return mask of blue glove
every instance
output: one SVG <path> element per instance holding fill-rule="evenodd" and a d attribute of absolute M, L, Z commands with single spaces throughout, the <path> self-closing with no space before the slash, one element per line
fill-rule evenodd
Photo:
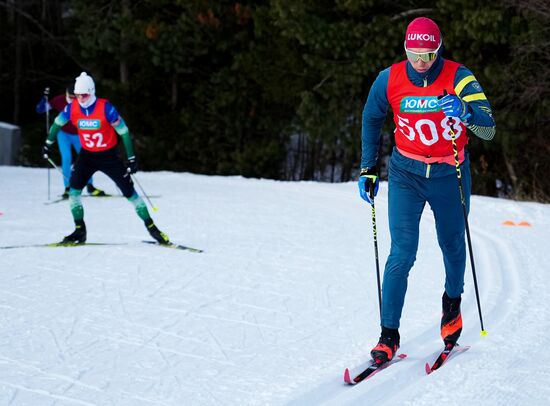
<path fill-rule="evenodd" d="M 471 115 L 468 111 L 468 107 L 466 103 L 456 95 L 447 94 L 442 97 L 438 98 L 438 104 L 444 114 L 448 117 L 458 117 L 462 121 L 466 121 Z"/>
<path fill-rule="evenodd" d="M 45 97 L 42 97 L 36 107 L 36 112 L 39 113 L 44 113 L 47 111 L 51 110 L 51 107 L 49 103 Z"/>
<path fill-rule="evenodd" d="M 361 198 L 370 204 L 374 204 L 374 198 L 377 194 L 379 187 L 379 179 L 376 166 L 373 168 L 364 168 L 361 170 L 360 177 L 358 183 L 359 190 Z"/>

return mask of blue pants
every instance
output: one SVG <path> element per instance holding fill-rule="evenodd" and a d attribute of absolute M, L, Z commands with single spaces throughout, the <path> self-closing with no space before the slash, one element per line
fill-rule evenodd
<path fill-rule="evenodd" d="M 426 201 L 430 206 L 434 215 L 438 242 L 443 255 L 445 271 L 445 290 L 451 298 L 460 296 L 463 291 L 466 258 L 465 237 L 465 225 L 456 172 L 450 175 L 430 178 L 410 172 L 397 165 L 390 163 L 389 178 L 389 223 L 391 238 L 391 250 L 384 270 L 382 293 L 382 315 L 381 326 L 398 329 L 406 292 L 409 272 L 415 262 L 419 239 L 419 224 Z M 468 161 L 461 165 L 462 182 L 467 212 L 469 212 L 469 205 L 471 190 L 471 179 Z"/>
<path fill-rule="evenodd" d="M 61 164 L 64 181 L 64 186 L 69 187 L 70 183 L 72 160 L 72 154 L 71 145 L 77 153 L 80 153 L 81 145 L 77 134 L 73 134 L 60 130 L 58 133 L 57 140 L 61 157 Z M 92 178 L 88 179 L 88 184 L 92 184 Z"/>

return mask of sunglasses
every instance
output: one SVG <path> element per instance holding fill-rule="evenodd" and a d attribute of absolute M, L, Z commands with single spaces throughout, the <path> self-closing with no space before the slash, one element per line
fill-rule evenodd
<path fill-rule="evenodd" d="M 429 62 L 435 60 L 437 56 L 437 54 L 441 46 L 441 43 L 436 50 L 427 52 L 420 52 L 422 53 L 411 51 L 405 48 L 406 54 L 408 59 L 412 62 L 418 62 L 416 61 L 421 60 L 424 62 Z"/>

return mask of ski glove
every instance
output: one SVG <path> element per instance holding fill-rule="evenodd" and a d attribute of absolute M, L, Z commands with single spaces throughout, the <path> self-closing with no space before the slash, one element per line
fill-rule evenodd
<path fill-rule="evenodd" d="M 127 160 L 126 164 L 127 168 L 127 172 L 130 174 L 133 174 L 137 172 L 138 170 L 138 165 L 137 161 L 135 157 L 131 157 Z"/>
<path fill-rule="evenodd" d="M 462 122 L 466 121 L 471 116 L 468 105 L 458 96 L 449 94 L 442 95 L 438 99 L 438 105 L 441 109 L 444 114 L 448 117 L 458 117 Z"/>
<path fill-rule="evenodd" d="M 36 107 L 36 112 L 39 113 L 44 113 L 50 110 L 51 110 L 51 106 L 45 97 L 42 97 Z"/>
<path fill-rule="evenodd" d="M 374 204 L 374 198 L 377 194 L 379 187 L 379 179 L 376 166 L 375 168 L 364 168 L 361 170 L 360 177 L 358 183 L 359 190 L 361 198 L 370 204 Z"/>

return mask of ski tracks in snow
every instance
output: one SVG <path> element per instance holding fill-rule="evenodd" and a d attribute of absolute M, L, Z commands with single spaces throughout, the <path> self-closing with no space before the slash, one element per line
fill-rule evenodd
<path fill-rule="evenodd" d="M 477 309 L 469 265 L 463 307 L 465 327 L 461 342 L 473 347 L 430 376 L 425 376 L 424 362 L 432 361 L 442 346 L 438 330 L 439 306 L 435 306 L 442 277 L 441 259 L 432 260 L 436 242 L 422 247 L 425 260 L 411 277 L 407 321 L 402 339 L 402 349 L 409 357 L 368 381 L 352 387 L 342 384 L 343 369 L 366 361 L 377 334 L 378 311 L 373 271 L 370 212 L 356 196 L 356 184 L 327 185 L 308 182 L 291 183 L 162 173 L 144 174 L 142 180 L 155 179 L 155 191 L 166 197 L 157 221 L 195 238 L 205 253 L 199 255 L 143 246 L 5 250 L 0 258 L 2 281 L 0 295 L 0 404 L 111 405 L 241 405 L 396 404 L 497 405 L 505 397 L 512 404 L 542 405 L 550 393 L 528 377 L 534 371 L 550 380 L 548 348 L 550 288 L 547 274 L 549 253 L 530 251 L 530 241 L 544 239 L 549 225 L 542 210 L 532 229 L 503 228 L 492 212 L 483 213 L 490 220 L 473 217 L 471 227 L 487 338 L 480 339 Z M 12 238 L 29 241 L 71 226 L 66 207 L 47 206 L 47 216 L 35 212 L 32 202 L 21 201 L 18 184 L 34 185 L 27 188 L 35 201 L 41 201 L 36 170 L 14 168 L 18 183 L 8 197 L 14 201 L 1 219 L 11 232 L 0 236 L 6 246 Z M 115 227 L 120 226 L 125 241 L 145 232 L 123 199 L 111 199 L 106 210 L 103 200 L 86 202 L 93 238 L 112 240 Z M 387 253 L 385 184 L 382 184 L 378 210 L 381 265 Z M 494 200 L 496 207 L 509 207 L 509 202 Z M 421 289 L 433 291 L 425 301 Z M 533 359 L 543 361 L 533 368 Z"/>
<path fill-rule="evenodd" d="M 470 228 L 484 325 L 489 334 L 484 338 L 479 334 L 481 330 L 470 262 L 467 257 L 466 288 L 462 304 L 464 330 L 460 342 L 473 347 L 466 353 L 448 361 L 448 365 L 427 377 L 424 371 L 424 362 L 432 362 L 442 348 L 441 340 L 433 340 L 439 335 L 438 326 L 418 332 L 416 336 L 402 339 L 402 350 L 409 355 L 403 362 L 392 366 L 369 381 L 350 387 L 341 383 L 343 370 L 323 379 L 321 384 L 294 399 L 290 405 L 360 405 L 364 404 L 391 405 L 429 405 L 433 404 L 460 405 L 468 404 L 501 405 L 504 392 L 510 404 L 546 405 L 550 395 L 550 388 L 541 386 L 529 375 L 535 361 L 537 372 L 550 377 L 550 357 L 546 353 L 550 328 L 548 317 L 541 316 L 547 311 L 550 292 L 547 275 L 548 265 L 539 252 L 533 252 L 529 243 L 531 239 L 545 238 L 545 221 L 543 217 L 537 219 L 538 228 L 503 228 L 500 222 L 489 223 L 481 219 Z M 424 215 L 432 227 L 434 220 Z M 510 351 L 518 354 L 510 357 Z M 541 356 L 546 359 L 539 363 Z M 370 356 L 366 352 L 365 361 Z"/>
<path fill-rule="evenodd" d="M 422 405 L 441 403 L 452 405 L 472 404 L 501 405 L 504 397 L 509 404 L 546 405 L 550 396 L 550 388 L 546 385 L 540 386 L 540 378 L 534 378 L 532 373 L 548 377 L 542 380 L 550 381 L 550 358 L 547 351 L 549 340 L 550 323 L 546 315 L 549 301 L 550 287 L 548 281 L 548 252 L 534 252 L 532 242 L 546 238 L 548 221 L 534 203 L 533 210 L 522 210 L 519 206 L 514 216 L 531 219 L 535 226 L 531 228 L 502 226 L 502 222 L 509 213 L 499 211 L 498 203 L 495 208 L 496 217 L 487 212 L 483 218 L 473 218 L 470 225 L 484 325 L 489 335 L 481 339 L 479 318 L 472 277 L 472 272 L 468 262 L 466 273 L 466 291 L 463 297 L 464 330 L 460 342 L 473 345 L 470 350 L 455 361 L 460 364 L 447 369 L 443 368 L 435 374 L 427 387 L 419 386 L 398 398 L 403 404 Z M 450 386 L 466 390 L 448 390 Z"/>

